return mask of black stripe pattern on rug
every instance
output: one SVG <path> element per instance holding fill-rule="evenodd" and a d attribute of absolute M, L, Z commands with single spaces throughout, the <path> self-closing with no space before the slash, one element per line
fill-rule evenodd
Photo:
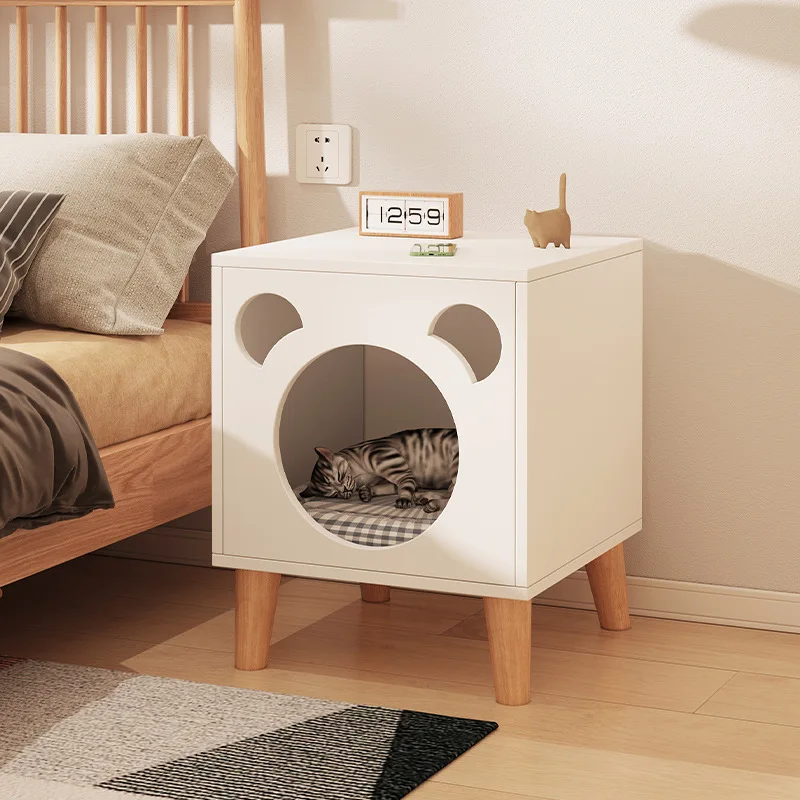
<path fill-rule="evenodd" d="M 365 706 L 356 706 L 346 710 L 314 719 L 110 780 L 99 785 L 104 788 L 180 800 L 399 800 L 496 729 L 497 723 Z"/>
<path fill-rule="evenodd" d="M 399 800 L 494 731 L 497 723 L 191 682 L 87 667 L 0 657 L 0 800 L 22 797 L 57 799 L 83 797 L 76 787 L 88 788 L 86 798 L 167 798 L 171 800 Z"/>

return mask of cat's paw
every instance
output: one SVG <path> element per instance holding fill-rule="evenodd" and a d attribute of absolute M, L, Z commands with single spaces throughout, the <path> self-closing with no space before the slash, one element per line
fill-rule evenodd
<path fill-rule="evenodd" d="M 415 505 L 422 506 L 425 513 L 434 513 L 440 510 L 440 504 L 434 499 L 418 493 L 414 498 Z"/>
<path fill-rule="evenodd" d="M 412 507 L 412 500 L 407 497 L 398 497 L 395 503 L 395 506 L 400 509 L 406 509 Z"/>
<path fill-rule="evenodd" d="M 359 490 L 359 497 L 362 502 L 366 503 L 370 502 L 373 497 L 372 489 L 368 486 L 362 486 Z"/>

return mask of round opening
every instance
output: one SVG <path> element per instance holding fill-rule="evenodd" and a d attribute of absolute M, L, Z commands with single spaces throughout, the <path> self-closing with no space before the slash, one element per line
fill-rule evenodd
<path fill-rule="evenodd" d="M 450 408 L 433 381 L 417 366 L 397 353 L 376 347 L 357 345 L 330 350 L 308 365 L 298 377 L 286 397 L 279 424 L 279 451 L 283 470 L 305 512 L 330 533 L 350 543 L 370 547 L 383 547 L 407 543 L 426 531 L 446 509 L 458 470 L 458 440 Z"/>
<path fill-rule="evenodd" d="M 447 342 L 458 351 L 471 368 L 477 383 L 492 374 L 500 360 L 502 345 L 500 333 L 492 318 L 483 310 L 475 306 L 464 304 L 458 304 L 448 308 L 437 317 L 430 333 Z"/>

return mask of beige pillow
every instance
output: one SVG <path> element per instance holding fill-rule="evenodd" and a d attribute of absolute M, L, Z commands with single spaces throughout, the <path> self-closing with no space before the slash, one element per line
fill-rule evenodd
<path fill-rule="evenodd" d="M 236 172 L 205 137 L 179 137 L 156 134 L 91 136 L 87 135 L 0 134 L 0 186 L 7 189 L 22 188 L 66 194 L 66 198 L 13 304 L 12 311 L 37 322 L 108 334 L 161 334 L 164 321 L 179 292 L 194 255 L 232 185 Z"/>

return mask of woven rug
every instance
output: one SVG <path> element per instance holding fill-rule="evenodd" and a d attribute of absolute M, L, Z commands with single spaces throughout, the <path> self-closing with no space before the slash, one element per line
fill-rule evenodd
<path fill-rule="evenodd" d="M 5 800 L 123 800 L 127 797 L 185 800 L 379 800 L 400 799 L 496 729 L 497 723 L 328 701 L 38 661 L 0 658 L 0 799 Z"/>

